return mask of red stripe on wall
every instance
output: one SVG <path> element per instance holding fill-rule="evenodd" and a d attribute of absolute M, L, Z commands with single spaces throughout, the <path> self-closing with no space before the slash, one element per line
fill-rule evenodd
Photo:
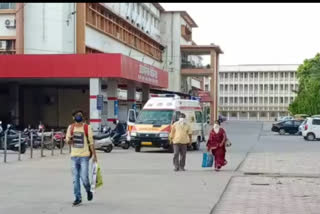
<path fill-rule="evenodd" d="M 134 99 L 127 99 L 128 102 L 136 102 L 136 100 Z"/>
<path fill-rule="evenodd" d="M 116 97 L 108 97 L 108 100 L 118 100 L 118 98 Z"/>
<path fill-rule="evenodd" d="M 90 95 L 90 99 L 96 99 L 98 97 L 95 95 Z"/>
<path fill-rule="evenodd" d="M 115 118 L 108 118 L 107 120 L 108 122 L 112 122 L 118 120 Z"/>
<path fill-rule="evenodd" d="M 90 123 L 98 123 L 102 121 L 101 119 L 90 119 Z"/>

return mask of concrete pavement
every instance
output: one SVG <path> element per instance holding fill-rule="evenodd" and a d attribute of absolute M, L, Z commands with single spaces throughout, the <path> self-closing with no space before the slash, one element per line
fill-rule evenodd
<path fill-rule="evenodd" d="M 98 152 L 98 158 L 103 171 L 104 186 L 96 191 L 93 202 L 87 202 L 83 194 L 83 205 L 79 207 L 72 207 L 71 204 L 73 200 L 70 161 L 68 155 L 57 155 L 53 157 L 15 162 L 0 165 L 2 174 L 0 178 L 0 213 L 20 214 L 39 213 L 93 213 L 110 213 L 114 214 L 127 213 L 158 213 L 164 214 L 187 213 L 208 214 L 219 199 L 231 177 L 238 174 L 236 170 L 245 158 L 248 152 L 256 143 L 262 128 L 261 123 L 248 122 L 227 122 L 225 125 L 233 146 L 228 148 L 227 159 L 229 163 L 221 172 L 216 172 L 211 169 L 201 169 L 202 151 L 187 152 L 187 172 L 173 172 L 172 155 L 155 149 L 145 149 L 140 153 L 136 153 L 132 150 L 117 149 L 109 153 Z"/>

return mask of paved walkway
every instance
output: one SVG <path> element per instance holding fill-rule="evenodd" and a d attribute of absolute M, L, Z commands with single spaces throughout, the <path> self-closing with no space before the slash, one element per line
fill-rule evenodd
<path fill-rule="evenodd" d="M 319 214 L 320 206 L 320 180 L 312 178 L 283 178 L 265 177 L 247 176 L 245 177 L 233 177 L 229 185 L 227 190 L 224 194 L 221 201 L 215 209 L 213 214 L 295 214 Z"/>

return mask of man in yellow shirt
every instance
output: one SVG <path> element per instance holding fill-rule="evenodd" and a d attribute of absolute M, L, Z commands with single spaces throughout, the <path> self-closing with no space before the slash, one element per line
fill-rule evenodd
<path fill-rule="evenodd" d="M 173 160 L 174 168 L 175 166 L 174 171 L 178 171 L 180 170 L 185 171 L 185 163 L 186 159 L 187 145 L 192 143 L 192 130 L 190 126 L 187 122 L 186 119 L 186 115 L 182 113 L 180 113 L 180 117 L 179 121 L 175 122 L 172 127 L 170 135 L 170 142 L 173 143 L 174 155 Z M 180 161 L 179 158 L 179 154 L 180 156 Z"/>
<path fill-rule="evenodd" d="M 83 111 L 78 110 L 73 112 L 73 120 L 76 122 L 70 125 L 69 125 L 66 136 L 66 141 L 71 147 L 71 151 L 72 169 L 74 190 L 75 200 L 73 203 L 74 206 L 79 205 L 82 201 L 81 194 L 80 177 L 87 193 L 87 198 L 90 202 L 93 198 L 93 195 L 91 191 L 91 187 L 89 179 L 89 161 L 91 157 L 91 152 L 93 156 L 93 162 L 97 162 L 97 158 L 94 146 L 93 133 L 91 126 L 87 124 L 83 123 Z"/>

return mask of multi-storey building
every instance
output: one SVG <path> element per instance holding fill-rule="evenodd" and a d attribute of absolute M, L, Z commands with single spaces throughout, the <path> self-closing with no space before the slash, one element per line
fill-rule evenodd
<path fill-rule="evenodd" d="M 294 99 L 296 95 L 295 92 L 298 88 L 298 82 L 296 76 L 298 65 L 231 65 L 229 66 L 220 66 L 219 71 L 219 112 L 230 119 L 247 120 L 273 120 L 275 117 L 288 115 L 288 106 Z"/>
<path fill-rule="evenodd" d="M 116 119 L 127 120 L 127 108 L 135 108 L 139 109 L 148 98 L 150 89 L 166 89 L 179 92 L 189 92 L 195 88 L 200 89 L 203 85 L 197 75 L 217 75 L 218 56 L 221 51 L 218 46 L 197 46 L 192 40 L 192 33 L 191 28 L 197 26 L 191 17 L 184 11 L 165 11 L 159 3 L 96 3 L 0 3 L 0 55 L 0 79 L 0 103 L 9 103 L 0 109 L 0 120 L 4 118 L 11 118 L 16 125 L 35 124 L 42 120 L 48 127 L 65 127 L 70 121 L 70 112 L 75 108 L 81 108 L 87 112 L 94 129 L 98 128 L 102 122 L 111 122 Z M 181 57 L 190 60 L 193 67 L 201 65 L 201 58 L 197 54 L 207 54 L 212 56 L 212 67 L 206 70 L 197 69 L 193 70 L 181 68 Z M 215 106 L 215 113 L 217 109 L 217 102 L 212 102 Z M 217 99 L 215 89 L 213 100 Z"/>

